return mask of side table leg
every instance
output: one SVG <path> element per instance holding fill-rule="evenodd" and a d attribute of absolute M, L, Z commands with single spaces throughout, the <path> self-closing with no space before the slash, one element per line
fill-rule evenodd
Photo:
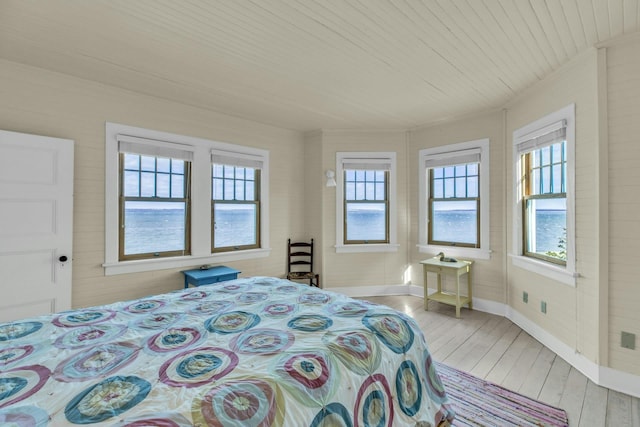
<path fill-rule="evenodd" d="M 460 318 L 461 303 L 460 302 L 460 278 L 459 274 L 456 274 L 456 302 L 456 318 Z"/>
<path fill-rule="evenodd" d="M 426 268 L 423 268 L 423 276 L 424 296 L 424 310 L 428 312 L 428 290 L 427 273 Z"/>
<path fill-rule="evenodd" d="M 469 265 L 468 270 L 467 279 L 469 303 L 468 304 L 469 309 L 471 310 L 473 309 L 472 294 L 472 269 Z"/>

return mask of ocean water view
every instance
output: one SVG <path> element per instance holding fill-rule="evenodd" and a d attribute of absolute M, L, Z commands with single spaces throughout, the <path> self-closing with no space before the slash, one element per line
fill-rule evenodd
<path fill-rule="evenodd" d="M 467 210 L 435 210 L 433 214 L 433 240 L 438 241 L 462 243 L 475 243 L 477 234 L 477 219 L 475 211 Z"/>
<path fill-rule="evenodd" d="M 184 209 L 137 209 L 125 209 L 125 251 L 127 255 L 153 252 L 176 251 L 184 250 L 185 246 L 184 232 L 185 228 Z M 222 247 L 234 245 L 245 245 L 255 242 L 254 211 L 247 209 L 216 209 L 216 247 Z"/>
<path fill-rule="evenodd" d="M 436 240 L 442 241 L 461 242 L 471 242 L 475 240 L 476 230 L 476 216 L 474 211 L 462 210 L 451 210 L 447 211 L 438 211 L 434 212 L 434 223 L 439 225 L 436 230 L 435 235 Z M 537 228 L 536 239 L 536 252 L 541 253 L 545 253 L 549 251 L 559 251 L 560 240 L 565 237 L 566 219 L 566 211 L 562 210 L 538 210 L 536 217 Z"/>
<path fill-rule="evenodd" d="M 216 248 L 232 246 L 232 245 L 239 246 L 255 244 L 257 239 L 255 221 L 256 216 L 255 205 L 250 205 L 249 207 L 238 209 L 231 208 L 223 206 L 215 208 L 215 225 L 214 244 Z"/>
<path fill-rule="evenodd" d="M 184 211 L 180 209 L 129 209 L 125 211 L 126 228 L 125 253 L 130 254 L 144 253 L 154 251 L 175 251 L 184 249 Z M 216 213 L 216 247 L 222 247 L 234 244 L 249 244 L 255 241 L 254 211 L 247 209 L 219 209 Z M 459 242 L 472 241 L 476 233 L 476 220 L 474 211 L 452 210 L 434 212 L 434 222 L 443 226 L 437 228 L 436 238 L 440 240 Z M 536 237 L 537 252 L 558 251 L 560 239 L 565 235 L 566 219 L 566 211 L 550 210 L 538 210 L 536 218 L 538 229 Z M 384 212 L 380 210 L 355 209 L 348 212 L 349 227 L 347 236 L 349 240 L 382 240 L 385 236 Z"/>
<path fill-rule="evenodd" d="M 125 237 L 124 246 L 126 255 L 154 252 L 177 251 L 184 250 L 185 246 L 185 232 L 184 209 L 125 209 Z"/>
<path fill-rule="evenodd" d="M 566 238 L 566 211 L 562 210 L 537 210 L 536 221 L 538 226 L 536 236 L 537 248 L 536 252 L 540 253 L 544 253 L 548 251 L 558 251 L 561 246 L 560 242 Z"/>
<path fill-rule="evenodd" d="M 370 208 L 362 208 L 358 206 L 354 207 L 347 205 L 347 233 L 346 238 L 350 241 L 362 241 L 369 240 L 376 241 L 385 240 L 386 236 L 385 229 L 386 229 L 385 220 L 385 215 L 384 210 L 375 205 Z"/>

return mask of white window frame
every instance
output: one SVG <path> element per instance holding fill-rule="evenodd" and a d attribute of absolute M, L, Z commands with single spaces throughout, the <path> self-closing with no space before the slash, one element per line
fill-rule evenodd
<path fill-rule="evenodd" d="M 419 150 L 419 163 L 418 167 L 419 175 L 419 224 L 418 229 L 419 237 L 417 246 L 420 253 L 436 254 L 443 251 L 447 256 L 477 259 L 490 259 L 491 254 L 490 245 L 490 140 L 486 138 L 476 140 Z M 426 162 L 436 159 L 446 162 L 448 158 L 454 159 L 468 152 L 476 152 L 479 150 L 480 157 L 479 171 L 480 175 L 480 186 L 479 190 L 480 204 L 480 248 L 475 248 L 443 245 L 428 244 L 429 197 L 429 169 Z"/>
<path fill-rule="evenodd" d="M 575 104 L 571 104 L 559 110 L 513 131 L 513 201 L 513 252 L 510 257 L 514 266 L 537 273 L 567 285 L 575 287 L 578 275 L 576 270 L 575 231 Z M 518 145 L 546 134 L 558 123 L 563 121 L 566 126 L 566 149 L 567 153 L 566 166 L 567 171 L 566 178 L 567 238 L 566 247 L 567 257 L 565 266 L 560 265 L 530 257 L 524 256 L 523 225 L 522 210 L 523 212 L 522 199 L 521 154 L 518 149 Z"/>
<path fill-rule="evenodd" d="M 105 260 L 103 264 L 105 275 L 113 275 L 201 265 L 267 257 L 271 251 L 269 244 L 269 151 L 261 149 L 158 131 L 114 123 L 106 122 L 105 129 Z M 193 153 L 193 160 L 191 166 L 191 255 L 139 260 L 119 261 L 118 254 L 119 196 L 118 135 L 125 135 L 153 145 L 170 144 Z M 260 220 L 261 234 L 261 248 L 211 254 L 211 153 L 216 150 L 228 152 L 240 157 L 249 156 L 260 159 L 262 163 L 261 182 L 261 216 Z"/>
<path fill-rule="evenodd" d="M 389 252 L 397 252 L 399 247 L 397 233 L 397 179 L 396 152 L 336 152 L 336 243 L 335 248 L 337 253 Z M 388 173 L 388 187 L 389 243 L 348 244 L 344 245 L 344 229 L 343 225 L 344 217 L 344 165 L 353 162 L 368 162 L 382 162 L 389 163 L 390 167 Z"/>

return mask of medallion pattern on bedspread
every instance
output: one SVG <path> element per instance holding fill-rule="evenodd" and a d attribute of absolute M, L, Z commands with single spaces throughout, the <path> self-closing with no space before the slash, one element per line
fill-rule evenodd
<path fill-rule="evenodd" d="M 321 351 L 315 352 L 293 353 L 285 353 L 276 361 L 273 371 L 280 384 L 299 402 L 307 407 L 320 408 L 330 403 L 335 391 L 338 379 L 335 373 L 335 361 L 331 354 Z"/>
<path fill-rule="evenodd" d="M 144 379 L 134 376 L 118 376 L 108 378 L 97 384 L 90 387 L 71 399 L 65 408 L 64 412 L 68 421 L 75 424 L 88 424 L 108 420 L 130 409 L 143 401 L 150 392 L 151 384 Z"/>
<path fill-rule="evenodd" d="M 159 373 L 159 380 L 170 386 L 177 387 L 199 387 L 216 381 L 224 377 L 232 371 L 238 364 L 238 356 L 225 348 L 205 347 L 183 352 L 166 361 L 161 367 Z"/>
<path fill-rule="evenodd" d="M 108 375 L 115 372 L 134 361 L 138 354 L 140 348 L 133 344 L 126 342 L 99 345 L 73 355 L 59 364 L 53 373 L 53 378 L 62 382 L 85 381 Z"/>
<path fill-rule="evenodd" d="M 70 330 L 57 338 L 53 344 L 60 349 L 78 349 L 112 341 L 124 334 L 127 329 L 125 325 L 109 324 L 100 324 L 96 325 L 81 326 Z"/>
<path fill-rule="evenodd" d="M 68 312 L 62 315 L 55 317 L 52 322 L 55 326 L 62 327 L 75 327 L 94 324 L 104 322 L 115 317 L 116 313 L 111 310 L 101 310 L 96 309 L 92 310 L 84 310 L 70 313 Z"/>
<path fill-rule="evenodd" d="M 9 407 L 5 409 L 0 409 L 0 425 L 30 426 L 45 426 L 48 424 L 49 414 L 42 409 L 34 406 L 17 406 L 15 407 Z"/>
<path fill-rule="evenodd" d="M 50 376 L 50 370 L 44 366 L 38 365 L 25 366 L 12 369 L 0 373 L 0 408 L 14 404 L 30 397 L 37 393 L 45 384 Z"/>
<path fill-rule="evenodd" d="M 40 322 L 35 321 L 33 322 L 26 322 L 12 323 L 0 325 L 0 342 L 13 340 L 24 337 L 31 334 L 37 332 L 44 325 Z"/>
<path fill-rule="evenodd" d="M 397 314 L 368 314 L 363 317 L 362 323 L 376 335 L 380 341 L 395 353 L 399 354 L 407 352 L 413 344 L 414 338 L 414 333 L 407 321 L 398 315 Z"/>
<path fill-rule="evenodd" d="M 80 425 L 134 427 L 152 425 L 161 427 L 210 426 L 362 426 L 437 425 L 444 419 L 453 419 L 446 395 L 419 327 L 409 316 L 389 308 L 280 279 L 256 276 L 103 306 L 67 312 L 0 325 L 0 425 L 35 426 Z"/>
<path fill-rule="evenodd" d="M 36 348 L 32 345 L 23 345 L 21 346 L 11 347 L 3 349 L 0 349 L 0 369 L 6 368 L 16 364 L 17 363 L 34 352 Z"/>
<path fill-rule="evenodd" d="M 205 321 L 205 327 L 211 332 L 225 335 L 228 334 L 233 334 L 247 330 L 257 325 L 261 320 L 258 315 L 242 311 L 232 311 L 230 312 L 226 312 Z"/>
<path fill-rule="evenodd" d="M 205 336 L 205 333 L 197 329 L 189 327 L 184 327 L 180 328 L 170 328 L 160 332 L 147 340 L 146 348 L 155 353 L 166 353 L 184 349 L 200 341 L 201 338 Z"/>
<path fill-rule="evenodd" d="M 166 302 L 160 300 L 147 299 L 149 300 L 144 300 L 133 303 L 124 307 L 123 310 L 127 311 L 131 313 L 146 313 L 155 311 L 165 306 Z"/>

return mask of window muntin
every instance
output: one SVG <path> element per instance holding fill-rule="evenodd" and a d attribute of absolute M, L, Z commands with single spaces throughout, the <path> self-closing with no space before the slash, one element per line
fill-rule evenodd
<path fill-rule="evenodd" d="M 566 266 L 567 212 L 566 177 L 567 171 L 567 161 L 566 140 L 558 142 L 521 154 L 521 164 L 523 168 L 523 255 Z"/>
<path fill-rule="evenodd" d="M 256 248 L 260 248 L 260 169 L 255 168 L 213 163 L 212 168 L 212 252 L 222 252 Z"/>
<path fill-rule="evenodd" d="M 480 244 L 480 185 L 479 162 L 463 164 L 429 168 L 429 212 L 428 243 L 433 245 L 458 246 L 478 248 Z"/>
<path fill-rule="evenodd" d="M 368 169 L 364 170 L 344 169 L 344 244 L 389 243 L 389 211 L 388 188 L 388 171 Z"/>
<path fill-rule="evenodd" d="M 120 173 L 119 246 L 119 260 L 128 260 L 186 255 L 190 253 L 190 200 L 189 196 L 190 162 L 181 159 L 169 158 L 131 153 L 119 153 Z"/>

